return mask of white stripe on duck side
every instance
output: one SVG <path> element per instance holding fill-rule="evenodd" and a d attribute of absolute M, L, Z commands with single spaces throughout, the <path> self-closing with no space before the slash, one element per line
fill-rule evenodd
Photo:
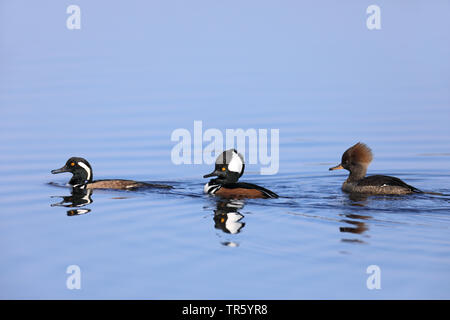
<path fill-rule="evenodd" d="M 211 184 L 211 186 L 209 182 L 204 186 L 204 193 L 210 194 L 214 194 L 222 187 L 219 185 L 215 184 Z"/>

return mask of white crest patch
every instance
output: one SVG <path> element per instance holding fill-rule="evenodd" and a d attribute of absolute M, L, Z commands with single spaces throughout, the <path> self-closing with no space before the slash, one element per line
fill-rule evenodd
<path fill-rule="evenodd" d="M 228 170 L 234 172 L 236 172 L 240 174 L 243 168 L 243 162 L 241 158 L 237 153 L 233 151 L 232 156 L 232 158 L 228 165 Z"/>
<path fill-rule="evenodd" d="M 91 170 L 87 165 L 82 162 L 78 162 L 78 165 L 82 167 L 87 173 L 87 180 L 89 181 L 91 177 Z"/>

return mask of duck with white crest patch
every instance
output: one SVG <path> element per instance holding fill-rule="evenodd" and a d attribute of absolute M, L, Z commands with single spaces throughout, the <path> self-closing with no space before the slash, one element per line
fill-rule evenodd
<path fill-rule="evenodd" d="M 79 157 L 71 157 L 63 167 L 51 171 L 51 173 L 56 174 L 65 172 L 69 172 L 73 175 L 68 184 L 75 188 L 88 189 L 109 189 L 130 190 L 140 188 L 160 188 L 169 189 L 173 187 L 169 185 L 148 183 L 131 180 L 117 179 L 93 180 L 93 174 L 92 167 L 86 159 Z"/>
<path fill-rule="evenodd" d="M 217 157 L 215 164 L 215 170 L 211 173 L 204 176 L 204 178 L 216 176 L 218 178 L 211 179 L 204 187 L 204 192 L 210 194 L 220 196 L 224 198 L 240 199 L 243 198 L 278 198 L 278 195 L 269 190 L 254 184 L 242 182 L 238 182 L 239 178 L 243 175 L 245 166 L 243 157 L 234 149 L 229 149 Z"/>

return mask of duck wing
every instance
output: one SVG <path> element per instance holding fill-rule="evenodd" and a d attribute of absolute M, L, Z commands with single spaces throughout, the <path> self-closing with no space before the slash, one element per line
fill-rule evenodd
<path fill-rule="evenodd" d="M 90 183 L 86 184 L 85 189 L 112 189 L 127 190 L 131 190 L 139 188 L 156 188 L 171 189 L 172 186 L 160 184 L 155 184 L 131 180 L 117 179 L 107 179 L 103 180 L 97 180 Z"/>
<path fill-rule="evenodd" d="M 257 185 L 249 183 L 243 182 L 239 182 L 235 183 L 229 183 L 222 185 L 223 188 L 230 189 L 241 189 L 256 190 L 260 192 L 267 198 L 278 198 L 279 196 L 275 193 L 267 189 Z"/>
<path fill-rule="evenodd" d="M 409 185 L 400 179 L 395 177 L 382 175 L 372 175 L 374 176 L 369 176 L 362 179 L 362 180 L 358 181 L 357 186 L 372 186 L 381 187 L 385 186 L 400 187 L 410 190 L 412 192 L 418 193 L 422 193 L 422 191 L 410 185 Z"/>

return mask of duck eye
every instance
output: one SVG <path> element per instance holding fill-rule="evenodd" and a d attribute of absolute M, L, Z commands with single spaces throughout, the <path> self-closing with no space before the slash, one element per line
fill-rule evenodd
<path fill-rule="evenodd" d="M 72 162 L 71 161 L 70 166 L 74 167 L 72 166 L 75 166 L 75 164 L 76 163 Z"/>
<path fill-rule="evenodd" d="M 224 167 L 223 166 L 221 170 L 224 171 L 227 169 Z"/>

